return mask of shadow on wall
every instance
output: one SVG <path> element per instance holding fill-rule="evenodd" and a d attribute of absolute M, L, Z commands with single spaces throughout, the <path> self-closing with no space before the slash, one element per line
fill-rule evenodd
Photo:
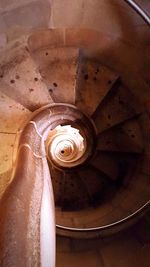
<path fill-rule="evenodd" d="M 59 1 L 61 0 L 54 0 L 52 6 L 52 12 L 49 26 L 50 28 L 61 27 L 75 27 L 88 28 L 101 31 L 106 33 L 113 37 L 114 36 L 122 37 L 128 41 L 130 38 L 130 42 L 135 40 L 135 32 L 141 32 L 144 26 L 144 21 L 127 5 L 124 1 L 114 0 L 93 0 L 95 1 L 87 0 L 77 0 L 70 4 L 70 0 Z M 142 26 L 142 29 L 139 29 L 139 26 Z"/>
<path fill-rule="evenodd" d="M 49 27 L 52 28 L 62 27 L 67 28 L 85 28 L 97 30 L 102 34 L 102 38 L 106 34 L 111 41 L 105 43 L 102 50 L 99 49 L 104 64 L 112 65 L 117 71 L 119 70 L 124 76 L 124 81 L 128 80 L 128 76 L 132 76 L 132 80 L 128 85 L 133 89 L 136 85 L 136 80 L 138 80 L 139 89 L 140 91 L 144 83 L 144 86 L 147 91 L 150 81 L 148 70 L 150 66 L 150 60 L 148 56 L 150 36 L 149 27 L 144 22 L 124 1 L 114 0 L 85 0 L 79 0 L 75 1 L 70 4 L 70 0 L 59 1 L 61 0 L 54 0 L 52 6 L 52 12 Z M 139 75 L 144 80 L 146 81 L 142 83 L 139 80 Z M 132 74 L 136 72 L 137 73 L 136 77 Z M 129 67 L 129 60 L 131 64 Z"/>
<path fill-rule="evenodd" d="M 51 11 L 51 1 L 47 0 L 19 0 L 21 1 L 13 0 L 0 0 L 0 48 L 4 47 L 7 43 L 7 41 L 10 41 L 17 38 L 21 35 L 28 33 L 31 29 L 48 27 Z"/>

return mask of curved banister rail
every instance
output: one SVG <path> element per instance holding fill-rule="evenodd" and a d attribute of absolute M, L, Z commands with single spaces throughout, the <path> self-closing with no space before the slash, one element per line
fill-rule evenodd
<path fill-rule="evenodd" d="M 22 131 L 21 137 L 19 142 L 18 153 L 13 180 L 5 192 L 0 203 L 0 253 L 0 266 L 3 267 L 10 266 L 21 267 L 34 266 L 55 267 L 55 224 L 54 207 L 53 192 L 48 165 L 45 153 L 45 139 L 51 126 L 51 120 L 50 111 L 46 106 L 46 110 L 40 111 L 32 118 L 33 123 L 29 122 Z"/>
<path fill-rule="evenodd" d="M 14 176 L 3 196 L 0 203 L 0 226 L 0 266 L 3 267 L 13 266 L 18 267 L 38 266 L 45 267 L 55 267 L 55 214 L 53 192 L 50 173 L 47 160 L 46 147 L 47 141 L 50 131 L 58 125 L 58 123 L 77 120 L 81 117 L 85 118 L 74 106 L 60 103 L 61 104 L 51 104 L 41 108 L 34 113 L 30 120 L 21 132 L 22 132 L 19 142 L 17 160 L 15 166 Z"/>
<path fill-rule="evenodd" d="M 145 12 L 146 11 L 142 9 L 135 1 L 131 0 L 124 0 L 131 8 L 135 10 L 135 12 L 139 14 L 150 27 L 150 18 L 149 14 Z"/>
<path fill-rule="evenodd" d="M 49 170 L 46 156 L 45 141 L 51 128 L 51 125 L 55 122 L 57 115 L 54 111 L 55 105 L 50 108 L 48 106 L 35 113 L 32 119 L 25 127 L 22 133 L 20 140 L 17 159 L 15 168 L 14 177 L 11 183 L 5 192 L 0 203 L 0 255 L 0 267 L 7 267 L 12 266 L 19 267 L 35 266 L 50 267 L 55 267 L 55 225 L 54 206 L 53 193 Z M 125 0 L 137 13 L 141 15 L 147 24 L 150 25 L 150 17 L 133 1 Z M 63 109 L 63 114 L 68 114 L 67 113 L 67 107 L 65 113 Z M 59 114 L 62 112 L 59 109 Z"/>

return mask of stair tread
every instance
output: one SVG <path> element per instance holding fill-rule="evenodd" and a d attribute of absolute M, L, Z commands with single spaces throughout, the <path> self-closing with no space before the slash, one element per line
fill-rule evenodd
<path fill-rule="evenodd" d="M 106 152 L 97 152 L 95 156 L 94 156 L 90 162 L 90 165 L 94 166 L 96 168 L 108 176 L 110 179 L 115 180 L 117 179 L 119 172 L 118 164 L 118 160 L 117 160 L 111 155 Z"/>
<path fill-rule="evenodd" d="M 35 51 L 33 54 L 33 57 L 35 60 L 39 69 L 41 76 L 42 76 L 44 81 L 48 88 L 50 94 L 54 102 L 62 102 L 66 103 L 75 104 L 75 93 L 76 79 L 76 75 L 78 63 L 79 50 L 78 48 L 70 47 L 59 47 L 53 48 L 49 47 L 51 48 L 47 48 Z"/>
<path fill-rule="evenodd" d="M 0 132 L 7 133 L 15 133 L 21 128 L 31 115 L 31 112 L 21 105 L 1 92 L 0 93 Z"/>
<path fill-rule="evenodd" d="M 53 167 L 49 165 L 50 169 L 50 173 L 52 181 L 53 190 L 54 194 L 55 205 L 57 206 L 61 205 L 62 200 L 62 196 L 64 184 L 64 176 L 63 172 L 60 171 Z"/>
<path fill-rule="evenodd" d="M 103 191 L 105 184 L 106 186 L 107 181 L 104 180 L 104 176 L 103 175 L 99 173 L 100 172 L 91 166 L 86 166 L 84 169 L 80 170 L 78 170 L 78 174 L 81 178 L 86 188 L 88 193 L 91 200 L 91 204 L 94 205 L 98 205 L 99 203 L 102 199 L 104 195 L 104 189 Z"/>
<path fill-rule="evenodd" d="M 76 172 L 66 172 L 65 175 L 65 179 L 63 195 L 62 206 L 62 210 L 64 211 L 75 210 L 79 210 L 83 208 L 85 208 L 89 206 L 89 197 L 82 183 L 81 182 L 79 177 Z"/>
<path fill-rule="evenodd" d="M 140 126 L 137 118 L 134 118 L 130 120 L 125 122 L 121 125 L 114 127 L 103 132 L 104 133 L 99 134 L 98 139 L 97 148 L 98 150 L 107 151 L 123 152 L 136 153 L 141 153 L 143 149 L 144 145 L 143 142 L 143 138 Z"/>
<path fill-rule="evenodd" d="M 9 61 L 2 64 L 1 71 L 0 86 L 0 90 L 7 95 L 23 105 L 25 107 L 32 111 L 33 111 L 42 106 L 53 102 L 51 97 L 46 86 L 43 82 L 40 74 L 37 69 L 37 67 L 35 63 L 28 52 L 25 48 L 20 51 L 12 56 L 10 63 L 8 58 L 7 61 Z"/>
<path fill-rule="evenodd" d="M 114 159 L 118 162 L 118 176 L 116 181 L 116 185 L 121 186 L 126 186 L 130 181 L 136 169 L 137 163 L 139 159 L 139 155 L 138 154 L 134 154 L 134 158 L 132 154 L 128 153 L 114 153 L 114 152 L 111 154 Z"/>
<path fill-rule="evenodd" d="M 112 86 L 118 78 L 118 75 L 108 68 L 104 66 L 97 62 L 93 61 L 90 59 L 83 59 L 81 58 L 79 65 L 77 78 L 76 93 L 76 106 L 86 114 L 90 116 L 94 113 L 96 109 L 103 99 L 107 94 L 111 88 Z"/>
<path fill-rule="evenodd" d="M 98 133 L 100 133 L 114 126 L 134 117 L 139 114 L 144 110 L 141 106 L 141 105 L 129 90 L 129 89 L 125 87 L 121 84 L 117 84 L 113 90 L 111 90 L 111 93 L 107 95 L 107 96 L 101 104 L 96 111 L 93 116 L 93 119 L 97 128 Z"/>

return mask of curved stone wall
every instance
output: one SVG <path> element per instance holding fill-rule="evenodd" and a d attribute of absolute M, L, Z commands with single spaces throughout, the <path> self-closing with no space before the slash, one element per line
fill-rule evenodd
<path fill-rule="evenodd" d="M 150 111 L 150 74 L 149 76 L 150 62 L 149 52 L 150 46 L 150 31 L 141 18 L 136 14 L 122 1 L 118 0 L 78 0 L 74 1 L 68 0 L 8 0 L 0 0 L 0 48 L 3 54 L 3 49 L 12 40 L 16 42 L 20 36 L 28 35 L 28 33 L 38 28 L 53 28 L 62 27 L 65 29 L 60 31 L 60 42 L 70 45 L 72 44 L 72 28 L 74 28 L 74 35 L 73 39 L 78 39 L 82 36 L 82 40 L 81 44 L 85 44 L 87 39 L 96 46 L 94 49 L 87 49 L 88 56 L 92 56 L 99 57 L 102 62 L 111 66 L 121 74 L 124 80 L 147 104 Z M 150 252 L 150 231 L 149 233 L 150 223 L 148 215 L 139 222 L 137 226 L 116 236 L 107 239 L 83 240 L 74 240 L 69 238 L 57 237 L 57 267 L 83 266 L 92 267 L 149 267 L 150 259 L 149 250 Z M 93 29 L 99 31 L 99 37 L 94 34 L 76 29 L 80 27 Z M 150 10 L 150 0 L 137 0 L 147 11 Z M 149 163 L 150 156 L 148 152 L 145 164 L 148 177 L 150 172 Z M 1 133 L 0 143 L 3 145 L 2 140 L 11 138 L 8 134 Z M 1 189 L 1 181 L 6 178 L 2 176 L 0 182 L 0 191 Z M 147 128 L 147 120 L 145 117 L 145 125 Z M 13 139 L 16 132 L 14 132 L 12 137 Z M 148 135 L 146 140 L 150 140 Z M 11 147 L 11 139 L 9 142 Z M 6 165 L 6 172 L 8 171 Z M 67 28 L 71 29 L 65 30 Z"/>

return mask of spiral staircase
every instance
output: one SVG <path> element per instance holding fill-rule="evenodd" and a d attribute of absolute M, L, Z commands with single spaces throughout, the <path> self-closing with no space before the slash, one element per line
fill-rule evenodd
<path fill-rule="evenodd" d="M 100 242 L 124 233 L 130 239 L 130 235 L 127 229 L 144 216 L 149 209 L 150 197 L 149 158 L 150 148 L 149 144 L 150 126 L 150 119 L 146 101 L 142 98 L 146 90 L 141 91 L 125 82 L 122 72 L 109 57 L 99 54 L 98 46 L 102 41 L 102 48 L 106 40 L 96 31 L 85 29 L 69 29 L 65 30 L 60 28 L 51 30 L 38 30 L 29 35 L 20 38 L 18 42 L 10 43 L 1 54 L 0 67 L 0 132 L 1 136 L 0 169 L 0 265 L 5 267 L 42 266 L 46 267 L 55 266 L 55 237 L 57 233 L 57 251 L 62 250 L 78 251 L 77 246 L 84 248 L 90 246 L 97 248 Z M 89 264 L 90 267 L 105 266 L 103 262 Z"/>

